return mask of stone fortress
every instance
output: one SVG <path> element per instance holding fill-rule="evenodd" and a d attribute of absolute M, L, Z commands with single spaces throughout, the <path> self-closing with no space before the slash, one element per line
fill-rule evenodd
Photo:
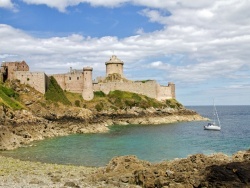
<path fill-rule="evenodd" d="M 93 69 L 90 67 L 84 67 L 83 70 L 77 70 L 70 68 L 70 71 L 67 73 L 50 75 L 55 78 L 62 89 L 74 93 L 81 93 L 84 100 L 92 100 L 94 96 L 94 91 L 101 91 L 107 94 L 111 91 L 118 90 L 131 92 L 141 94 L 156 99 L 160 101 L 168 99 L 175 98 L 175 84 L 170 82 L 169 82 L 167 86 L 163 86 L 159 85 L 156 81 L 152 80 L 140 81 L 133 81 L 126 79 L 123 73 L 123 67 L 124 63 L 114 55 L 112 55 L 109 61 L 106 62 L 106 77 L 98 77 L 93 81 L 92 77 L 92 73 Z M 48 88 L 49 78 L 45 73 L 41 72 L 30 72 L 29 67 L 25 61 L 20 62 L 6 62 L 2 63 L 0 71 L 0 81 L 4 82 L 7 80 L 19 79 L 21 84 L 28 84 L 35 89 L 40 92 L 44 94 Z"/>

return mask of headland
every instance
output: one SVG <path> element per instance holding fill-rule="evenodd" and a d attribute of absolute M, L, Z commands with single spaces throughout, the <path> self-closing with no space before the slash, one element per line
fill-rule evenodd
<path fill-rule="evenodd" d="M 94 97 L 90 102 L 83 99 L 81 94 L 73 93 L 62 90 L 54 78 L 52 77 L 49 84 L 48 91 L 44 94 L 30 86 L 25 84 L 21 84 L 19 80 L 13 80 L 1 84 L 0 118 L 0 149 L 3 150 L 15 149 L 36 140 L 40 140 L 51 137 L 60 136 L 77 133 L 93 133 L 104 132 L 109 130 L 108 126 L 115 124 L 152 124 L 171 123 L 181 121 L 185 121 L 206 120 L 194 111 L 187 109 L 175 99 L 169 99 L 161 101 L 142 95 L 134 93 L 116 90 L 112 91 L 107 94 L 99 91 L 94 93 Z"/>

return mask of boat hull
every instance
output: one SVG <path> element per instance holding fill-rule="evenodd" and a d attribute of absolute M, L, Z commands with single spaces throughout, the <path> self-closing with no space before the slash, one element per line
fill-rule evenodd
<path fill-rule="evenodd" d="M 214 125 L 206 125 L 205 127 L 204 125 L 204 130 L 211 130 L 220 131 L 221 129 L 221 127 Z"/>

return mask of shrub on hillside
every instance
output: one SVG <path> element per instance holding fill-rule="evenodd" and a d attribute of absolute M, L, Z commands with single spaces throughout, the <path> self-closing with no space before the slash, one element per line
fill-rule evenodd
<path fill-rule="evenodd" d="M 95 109 L 99 112 L 102 111 L 104 106 L 103 103 L 99 103 L 95 105 Z"/>
<path fill-rule="evenodd" d="M 78 100 L 75 101 L 75 106 L 80 107 L 80 101 Z"/>
<path fill-rule="evenodd" d="M 100 91 L 95 91 L 94 93 L 94 97 L 105 97 L 106 96 L 104 92 Z"/>

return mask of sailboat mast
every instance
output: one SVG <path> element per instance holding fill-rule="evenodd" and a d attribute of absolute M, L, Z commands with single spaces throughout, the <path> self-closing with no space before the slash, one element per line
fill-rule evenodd
<path fill-rule="evenodd" d="M 215 102 L 214 104 L 214 108 L 215 114 L 217 118 L 219 125 L 220 128 L 221 126 L 218 114 L 217 110 L 215 106 Z M 214 121 L 215 121 L 215 120 L 214 119 Z"/>
<path fill-rule="evenodd" d="M 215 119 L 216 117 L 216 111 L 214 99 L 213 100 L 213 122 L 215 126 L 216 122 Z"/>

